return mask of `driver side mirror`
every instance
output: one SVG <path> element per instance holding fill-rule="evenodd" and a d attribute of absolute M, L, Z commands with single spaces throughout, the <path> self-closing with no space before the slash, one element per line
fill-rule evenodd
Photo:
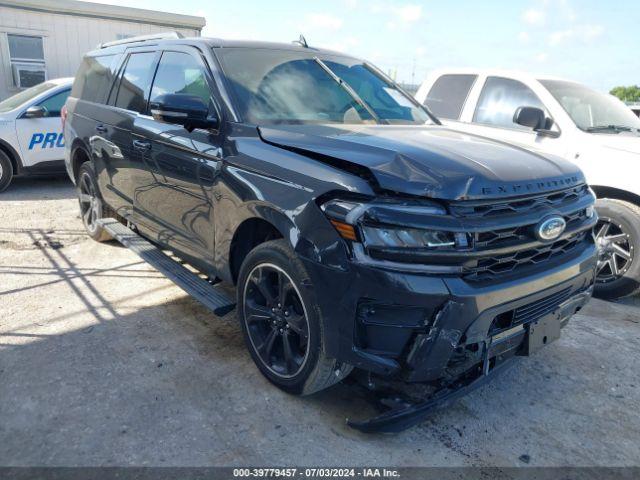
<path fill-rule="evenodd" d="M 560 131 L 551 130 L 554 123 L 552 119 L 547 117 L 542 109 L 536 107 L 522 106 L 517 108 L 514 114 L 513 121 L 515 123 L 532 129 L 540 134 L 556 137 L 560 135 Z"/>
<path fill-rule="evenodd" d="M 42 118 L 46 116 L 46 110 L 44 107 L 40 106 L 30 106 L 24 113 L 24 118 L 31 118 L 29 119 L 38 118 Z"/>
<path fill-rule="evenodd" d="M 152 117 L 156 120 L 166 123 L 180 125 L 191 131 L 196 128 L 211 129 L 217 129 L 219 125 L 219 120 L 216 116 L 209 113 L 209 106 L 198 96 L 187 94 L 165 94 L 158 97 L 155 101 L 150 103 L 149 107 Z"/>

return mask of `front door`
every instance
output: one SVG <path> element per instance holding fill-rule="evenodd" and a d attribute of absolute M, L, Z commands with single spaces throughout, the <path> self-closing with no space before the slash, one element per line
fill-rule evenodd
<path fill-rule="evenodd" d="M 159 242 L 194 259 L 208 263 L 212 262 L 214 247 L 214 189 L 222 163 L 221 137 L 208 130 L 197 129 L 190 132 L 180 125 L 159 122 L 149 117 L 139 117 L 135 123 L 134 135 L 142 139 L 136 145 L 142 153 L 147 172 L 146 179 L 138 185 L 135 195 L 136 220 L 154 231 Z M 198 96 L 214 110 L 215 106 L 212 96 L 210 74 L 198 51 L 191 47 L 173 47 L 162 53 L 151 90 L 150 104 L 163 94 L 188 94 Z"/>
<path fill-rule="evenodd" d="M 21 159 L 24 167 L 32 167 L 41 162 L 58 161 L 64 159 L 64 142 L 61 121 L 61 111 L 71 91 L 67 89 L 57 93 L 33 105 L 44 108 L 44 118 L 27 118 L 21 117 L 16 120 L 16 130 L 21 151 Z"/>

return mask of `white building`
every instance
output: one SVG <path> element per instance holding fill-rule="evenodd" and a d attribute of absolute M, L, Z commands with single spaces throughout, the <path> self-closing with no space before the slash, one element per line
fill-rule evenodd
<path fill-rule="evenodd" d="M 84 53 L 95 48 L 101 43 L 133 36 L 168 31 L 177 31 L 185 36 L 199 36 L 206 22 L 205 18 L 125 7 L 106 5 L 74 0 L 0 0 L 0 101 L 22 89 L 52 78 L 74 76 Z"/>

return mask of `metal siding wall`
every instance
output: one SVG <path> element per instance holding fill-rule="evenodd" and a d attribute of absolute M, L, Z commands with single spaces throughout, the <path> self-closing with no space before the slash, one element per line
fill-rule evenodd
<path fill-rule="evenodd" d="M 108 41 L 115 40 L 118 34 L 129 35 L 140 35 L 171 30 L 171 28 L 154 25 L 114 20 L 55 14 L 22 10 L 0 6 L 0 100 L 18 92 L 13 85 L 6 33 L 12 33 L 44 36 L 45 60 L 48 78 L 74 76 L 84 53 L 93 49 L 99 44 Z M 185 36 L 199 36 L 197 29 L 175 29 Z"/>

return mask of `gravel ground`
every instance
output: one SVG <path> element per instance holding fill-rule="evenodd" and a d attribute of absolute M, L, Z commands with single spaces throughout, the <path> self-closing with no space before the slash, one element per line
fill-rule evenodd
<path fill-rule="evenodd" d="M 116 244 L 97 244 L 84 235 L 72 186 L 64 180 L 18 180 L 0 199 L 0 466 L 123 466 L 301 465 L 480 466 L 637 466 L 640 458 L 640 298 L 633 298 L 617 304 L 595 300 L 569 323 L 561 339 L 532 357 L 525 358 L 503 376 L 409 431 L 394 436 L 364 435 L 345 427 L 344 419 L 372 413 L 368 404 L 353 394 L 351 387 L 341 385 L 310 398 L 294 398 L 275 389 L 262 378 L 246 352 L 234 314 L 218 319 L 132 253 Z"/>

